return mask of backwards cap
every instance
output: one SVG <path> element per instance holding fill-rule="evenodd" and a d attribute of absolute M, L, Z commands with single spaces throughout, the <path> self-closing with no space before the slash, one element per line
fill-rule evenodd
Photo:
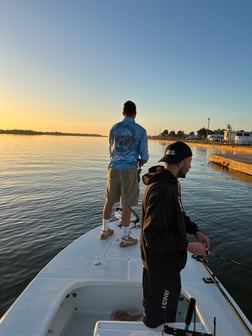
<path fill-rule="evenodd" d="M 192 152 L 189 146 L 183 142 L 178 141 L 168 145 L 165 151 L 164 156 L 158 161 L 161 162 L 166 162 L 171 164 L 175 164 L 179 162 L 188 157 L 190 157 L 192 156 Z"/>

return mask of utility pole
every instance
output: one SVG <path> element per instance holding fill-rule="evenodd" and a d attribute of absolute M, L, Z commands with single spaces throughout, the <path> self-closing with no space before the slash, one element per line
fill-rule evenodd
<path fill-rule="evenodd" d="M 207 129 L 207 133 L 206 140 L 208 137 L 209 128 L 210 122 L 210 118 L 208 118 L 208 124 Z"/>

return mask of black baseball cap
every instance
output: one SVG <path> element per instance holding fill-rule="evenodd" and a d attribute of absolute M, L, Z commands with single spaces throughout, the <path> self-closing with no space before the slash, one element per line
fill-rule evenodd
<path fill-rule="evenodd" d="M 179 141 L 178 141 L 168 145 L 165 151 L 164 156 L 158 161 L 161 162 L 166 162 L 171 164 L 175 164 L 179 162 L 188 157 L 190 157 L 192 156 L 192 152 L 189 146 L 183 142 Z"/>

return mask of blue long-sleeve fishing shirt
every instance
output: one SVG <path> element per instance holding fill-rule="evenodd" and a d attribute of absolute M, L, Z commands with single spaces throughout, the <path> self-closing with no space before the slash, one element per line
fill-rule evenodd
<path fill-rule="evenodd" d="M 125 117 L 122 121 L 117 123 L 111 128 L 109 136 L 109 147 L 110 159 L 109 168 L 115 169 L 119 169 L 136 168 L 140 159 L 142 164 L 147 162 L 149 157 L 148 150 L 147 135 L 146 131 L 143 127 L 136 123 L 134 119 L 129 117 Z"/>

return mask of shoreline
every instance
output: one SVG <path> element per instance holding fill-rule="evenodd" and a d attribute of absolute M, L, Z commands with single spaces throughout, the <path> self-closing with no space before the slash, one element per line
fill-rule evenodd
<path fill-rule="evenodd" d="M 212 162 L 229 170 L 229 169 L 235 171 L 248 175 L 252 176 L 252 146 L 247 145 L 241 145 L 213 143 L 206 143 L 189 141 L 185 141 L 189 146 L 202 147 L 214 149 L 222 150 L 226 152 L 225 154 L 209 154 L 208 158 Z M 171 142 L 170 140 L 158 139 L 153 139 L 163 142 L 167 142 L 167 143 Z"/>
<path fill-rule="evenodd" d="M 204 147 L 206 148 L 219 149 L 224 150 L 235 153 L 244 153 L 251 154 L 252 156 L 252 145 L 246 145 L 228 144 L 204 142 L 199 142 L 189 140 L 171 139 L 166 139 L 148 138 L 151 140 L 167 143 L 171 143 L 175 141 L 182 141 L 186 143 L 190 146 Z"/>
<path fill-rule="evenodd" d="M 205 143 L 199 143 L 187 141 L 184 141 L 187 143 L 192 145 L 193 146 L 204 147 L 218 149 L 224 150 L 235 153 L 240 152 L 238 153 L 243 153 L 252 154 L 252 146 L 250 145 L 239 145 L 229 144 Z"/>

